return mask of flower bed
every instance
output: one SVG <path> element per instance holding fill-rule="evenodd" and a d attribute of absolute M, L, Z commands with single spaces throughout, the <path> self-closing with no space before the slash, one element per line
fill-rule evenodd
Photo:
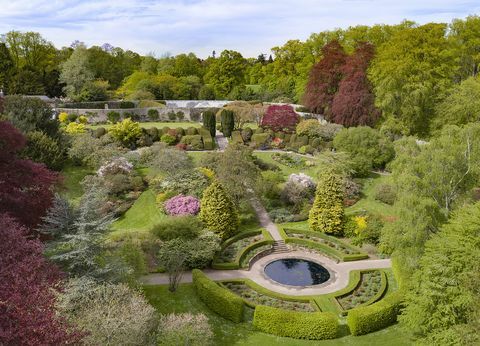
<path fill-rule="evenodd" d="M 326 239 L 302 233 L 291 233 L 287 231 L 288 236 L 301 239 L 305 239 L 320 243 L 322 243 L 336 250 L 346 254 L 350 254 L 359 253 L 349 248 L 339 243 L 335 243 Z"/>
<path fill-rule="evenodd" d="M 316 311 L 309 302 L 302 302 L 288 301 L 275 298 L 268 296 L 256 291 L 244 283 L 242 282 L 225 282 L 223 285 L 239 296 L 246 300 L 251 304 L 256 305 L 264 305 L 288 310 L 308 312 L 312 312 Z"/>
<path fill-rule="evenodd" d="M 273 160 L 286 166 L 293 168 L 304 168 L 306 165 L 306 160 L 300 156 L 286 153 L 273 153 L 271 157 Z"/>
<path fill-rule="evenodd" d="M 361 273 L 361 277 L 360 282 L 354 290 L 346 295 L 341 296 L 336 298 L 341 307 L 345 310 L 349 310 L 366 303 L 372 300 L 376 296 L 377 296 L 382 289 L 382 272 L 377 270 L 375 271 Z"/>
<path fill-rule="evenodd" d="M 217 258 L 216 262 L 222 263 L 233 262 L 236 258 L 240 251 L 250 245 L 258 241 L 264 240 L 262 234 L 258 234 L 253 236 L 241 239 L 231 244 L 224 249 Z"/>

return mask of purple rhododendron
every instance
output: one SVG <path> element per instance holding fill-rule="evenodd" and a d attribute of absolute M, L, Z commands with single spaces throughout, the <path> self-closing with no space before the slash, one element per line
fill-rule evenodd
<path fill-rule="evenodd" d="M 195 215 L 199 212 L 200 208 L 200 203 L 198 199 L 192 196 L 177 195 L 168 200 L 164 203 L 164 208 L 167 214 L 174 216 L 183 215 Z"/>

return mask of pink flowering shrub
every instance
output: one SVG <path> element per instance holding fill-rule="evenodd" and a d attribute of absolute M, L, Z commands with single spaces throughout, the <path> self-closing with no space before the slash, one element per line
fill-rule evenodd
<path fill-rule="evenodd" d="M 164 203 L 164 208 L 167 214 L 172 216 L 185 215 L 195 215 L 199 212 L 200 208 L 200 203 L 198 199 L 192 196 L 177 195 L 177 196 L 171 198 Z"/>

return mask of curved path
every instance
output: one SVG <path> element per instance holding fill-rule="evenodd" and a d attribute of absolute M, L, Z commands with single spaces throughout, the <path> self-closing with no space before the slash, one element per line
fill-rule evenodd
<path fill-rule="evenodd" d="M 250 270 L 204 270 L 204 273 L 213 280 L 245 279 L 249 279 L 262 286 L 272 291 L 295 296 L 316 295 L 331 293 L 339 290 L 347 286 L 349 281 L 349 274 L 352 270 L 375 269 L 390 268 L 391 264 L 390 259 L 372 260 L 363 260 L 351 262 L 344 262 L 338 263 L 322 255 L 310 253 L 302 251 L 294 251 L 287 253 L 273 254 L 262 258 L 253 264 Z M 329 270 L 331 277 L 326 283 L 314 286 L 296 287 L 279 284 L 268 278 L 264 273 L 264 266 L 274 260 L 283 258 L 301 258 L 311 260 L 321 264 Z M 168 274 L 152 274 L 140 278 L 143 283 L 149 285 L 159 285 L 168 284 Z M 192 275 L 190 271 L 184 273 L 181 282 L 186 283 L 192 282 Z"/>

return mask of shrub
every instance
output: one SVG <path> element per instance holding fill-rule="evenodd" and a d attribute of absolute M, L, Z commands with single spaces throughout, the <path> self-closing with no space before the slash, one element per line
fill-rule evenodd
<path fill-rule="evenodd" d="M 135 104 L 133 102 L 129 101 L 121 101 L 119 105 L 119 108 L 122 109 L 128 109 L 135 108 Z"/>
<path fill-rule="evenodd" d="M 176 238 L 191 239 L 196 238 L 199 234 L 202 229 L 202 225 L 198 218 L 194 217 L 190 215 L 183 215 L 185 216 L 169 217 L 162 220 L 152 228 L 152 232 L 160 239 L 166 241 L 171 240 Z"/>
<path fill-rule="evenodd" d="M 80 123 L 71 122 L 66 126 L 65 131 L 70 134 L 79 134 L 84 133 L 86 132 L 86 128 L 84 124 Z"/>
<path fill-rule="evenodd" d="M 173 148 L 167 146 L 163 143 L 156 143 L 151 146 L 145 156 L 145 163 L 154 169 L 166 173 L 168 176 L 177 175 L 184 171 L 193 170 L 193 164 L 191 158 L 183 151 Z"/>
<path fill-rule="evenodd" d="M 295 221 L 295 215 L 289 210 L 285 208 L 277 208 L 279 209 L 274 209 L 268 212 L 269 215 L 273 222 L 278 223 L 282 223 L 291 222 Z"/>
<path fill-rule="evenodd" d="M 59 146 L 58 142 L 40 131 L 32 131 L 27 134 L 27 144 L 22 152 L 22 156 L 26 157 L 36 162 L 44 163 L 50 169 L 58 170 L 62 168 L 64 161 L 64 151 Z"/>
<path fill-rule="evenodd" d="M 231 133 L 232 141 L 233 143 L 242 144 L 244 144 L 244 142 L 240 131 L 234 131 Z"/>
<path fill-rule="evenodd" d="M 186 135 L 196 135 L 198 134 L 198 130 L 194 127 L 188 127 L 186 131 Z"/>
<path fill-rule="evenodd" d="M 254 314 L 253 325 L 263 332 L 279 336 L 301 339 L 320 340 L 336 338 L 339 328 L 338 319 L 332 312 L 302 312 L 292 311 L 261 305 L 257 305 Z"/>
<path fill-rule="evenodd" d="M 291 132 L 294 131 L 296 126 L 299 121 L 299 117 L 292 107 L 288 105 L 272 105 L 268 107 L 266 112 L 262 119 L 261 123 L 261 127 L 271 129 L 275 131 L 287 131 Z"/>
<path fill-rule="evenodd" d="M 196 150 L 202 150 L 204 147 L 202 140 L 202 136 L 200 135 L 187 135 L 183 137 L 182 136 L 181 142 L 182 144 L 186 144 L 187 145 L 189 149 Z"/>
<path fill-rule="evenodd" d="M 341 177 L 331 172 L 325 171 L 320 174 L 317 186 L 314 202 L 309 215 L 309 226 L 311 230 L 331 234 L 341 235 L 343 231 L 344 215 L 343 199 L 344 197 L 343 182 Z"/>
<path fill-rule="evenodd" d="M 256 133 L 252 135 L 251 140 L 255 147 L 264 147 L 269 145 L 270 137 L 271 139 L 270 134 L 266 133 L 262 133 L 258 134 Z"/>
<path fill-rule="evenodd" d="M 77 120 L 78 116 L 77 114 L 73 113 L 69 113 L 68 116 L 68 121 L 71 122 L 75 122 Z"/>
<path fill-rule="evenodd" d="M 216 283 L 210 279 L 200 270 L 194 269 L 192 272 L 193 284 L 200 299 L 213 311 L 217 313 L 221 316 L 236 323 L 242 322 L 244 310 L 244 303 L 242 299 L 227 289 L 221 287 Z"/>
<path fill-rule="evenodd" d="M 301 154 L 312 154 L 316 151 L 315 150 L 311 145 L 303 145 L 305 146 L 301 146 L 298 151 Z"/>
<path fill-rule="evenodd" d="M 109 129 L 109 134 L 115 139 L 121 143 L 126 147 L 130 147 L 135 144 L 137 140 L 138 140 L 142 133 L 139 123 L 132 121 L 129 117 L 121 122 L 114 125 Z"/>
<path fill-rule="evenodd" d="M 198 199 L 192 196 L 179 195 L 167 200 L 164 204 L 164 208 L 167 214 L 172 216 L 185 215 L 195 215 L 199 213 L 200 207 L 200 203 Z"/>
<path fill-rule="evenodd" d="M 159 114 L 158 110 L 154 109 L 149 109 L 147 112 L 147 114 L 148 118 L 152 121 L 157 121 L 159 118 Z"/>
<path fill-rule="evenodd" d="M 78 122 L 81 124 L 87 124 L 88 122 L 88 118 L 86 116 L 82 115 L 80 117 L 79 115 Z"/>
<path fill-rule="evenodd" d="M 107 133 L 106 129 L 103 127 L 98 127 L 100 128 L 96 128 L 93 132 L 93 136 L 96 138 L 99 138 L 103 136 Z"/>
<path fill-rule="evenodd" d="M 175 112 L 171 111 L 167 113 L 168 118 L 170 121 L 174 121 L 176 120 L 176 116 Z"/>
<path fill-rule="evenodd" d="M 203 113 L 203 125 L 210 133 L 211 137 L 215 137 L 216 131 L 216 118 L 215 114 L 212 110 L 208 110 Z"/>
<path fill-rule="evenodd" d="M 107 119 L 112 123 L 117 123 L 120 119 L 120 113 L 115 111 L 109 111 L 107 114 Z"/>
<path fill-rule="evenodd" d="M 159 132 L 157 128 L 155 127 L 151 127 L 146 130 L 147 133 L 150 137 L 152 141 L 158 141 L 159 139 Z"/>
<path fill-rule="evenodd" d="M 365 176 L 369 174 L 372 169 L 377 169 L 382 168 L 394 157 L 394 149 L 391 140 L 377 130 L 364 126 L 360 127 L 355 127 L 341 130 L 335 137 L 333 143 L 335 149 L 346 152 L 350 155 L 352 162 L 352 166 L 359 176 Z"/>
<path fill-rule="evenodd" d="M 185 130 L 181 127 L 177 127 L 175 130 L 177 134 L 177 136 L 184 136 L 185 134 Z"/>
<path fill-rule="evenodd" d="M 177 140 L 176 137 L 169 134 L 165 134 L 160 137 L 160 141 L 169 145 L 171 145 L 175 144 L 176 140 Z"/>
<path fill-rule="evenodd" d="M 64 112 L 62 112 L 58 115 L 58 119 L 60 123 L 66 123 L 68 120 L 68 114 Z"/>
<path fill-rule="evenodd" d="M 241 134 L 244 141 L 245 142 L 249 142 L 251 139 L 253 134 L 253 130 L 249 127 L 245 127 L 247 128 L 242 129 Z"/>
<path fill-rule="evenodd" d="M 213 334 L 207 318 L 204 314 L 197 314 L 185 313 L 177 314 L 173 313 L 161 316 L 159 324 L 157 340 L 157 345 L 171 346 L 172 345 L 179 345 L 200 346 L 212 344 Z"/>
<path fill-rule="evenodd" d="M 320 137 L 319 133 L 320 134 L 322 126 L 320 122 L 318 120 L 314 119 L 310 119 L 308 120 L 304 120 L 299 122 L 296 128 L 296 134 L 298 135 L 312 137 L 317 138 L 315 137 Z"/>
<path fill-rule="evenodd" d="M 349 311 L 347 318 L 347 323 L 353 336 L 362 335 L 382 329 L 393 324 L 397 321 L 397 317 L 400 312 L 403 300 L 403 295 L 400 290 L 389 295 L 380 301 L 368 306 L 355 308 Z"/>
<path fill-rule="evenodd" d="M 377 200 L 390 205 L 393 205 L 396 199 L 396 192 L 394 186 L 393 186 L 389 184 L 381 184 L 376 187 L 374 198 Z"/>
<path fill-rule="evenodd" d="M 214 181 L 203 193 L 201 204 L 200 218 L 208 229 L 218 234 L 222 239 L 226 239 L 232 236 L 238 227 L 238 215 L 235 206 L 223 187 L 218 181 Z"/>

